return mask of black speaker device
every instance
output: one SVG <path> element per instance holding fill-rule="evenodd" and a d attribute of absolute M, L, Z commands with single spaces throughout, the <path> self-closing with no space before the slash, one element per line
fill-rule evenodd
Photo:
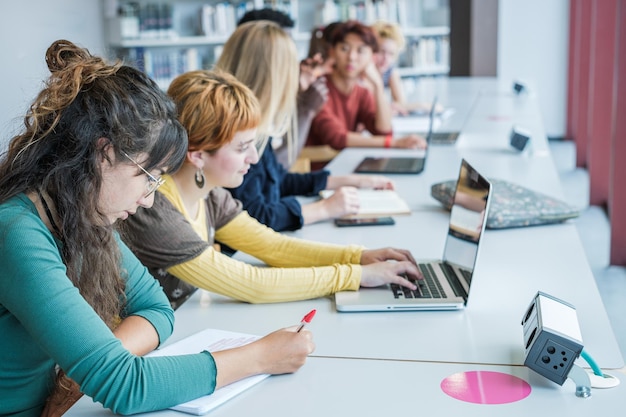
<path fill-rule="evenodd" d="M 530 133 L 521 128 L 514 126 L 512 129 L 510 136 L 510 145 L 514 148 L 519 151 L 523 151 L 527 145 L 530 140 Z"/>
<path fill-rule="evenodd" d="M 523 92 L 526 88 L 525 84 L 520 81 L 514 81 L 513 85 L 513 89 L 516 94 L 519 94 Z"/>

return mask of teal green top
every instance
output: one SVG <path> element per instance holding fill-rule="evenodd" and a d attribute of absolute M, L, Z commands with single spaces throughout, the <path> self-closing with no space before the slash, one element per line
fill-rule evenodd
<path fill-rule="evenodd" d="M 56 363 L 81 386 L 80 390 L 116 413 L 127 414 L 163 409 L 214 392 L 216 380 L 216 367 L 212 356 L 207 352 L 190 355 L 170 357 L 139 357 L 128 352 L 68 279 L 59 249 L 60 244 L 41 221 L 34 204 L 22 193 L 0 205 L 0 416 L 39 417 L 46 399 L 54 384 L 54 368 Z M 123 243 L 118 238 L 126 281 L 127 306 L 124 317 L 134 315 L 144 317 L 155 327 L 161 343 L 172 334 L 174 315 L 169 303 L 158 283 Z"/>

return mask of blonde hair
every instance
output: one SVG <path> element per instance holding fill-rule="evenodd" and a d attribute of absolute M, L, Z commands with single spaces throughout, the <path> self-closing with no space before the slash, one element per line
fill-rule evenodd
<path fill-rule="evenodd" d="M 259 133 L 263 138 L 259 147 L 262 153 L 269 136 L 281 136 L 287 133 L 288 146 L 292 147 L 297 134 L 296 107 L 296 97 L 299 85 L 299 67 L 296 46 L 292 39 L 279 25 L 273 22 L 260 20 L 246 23 L 239 26 L 226 42 L 215 68 L 231 73 L 254 92 L 261 106 L 262 112 Z"/>
<path fill-rule="evenodd" d="M 230 74 L 219 70 L 213 71 L 200 70 L 185 73 L 174 79 L 168 88 L 168 94 L 176 103 L 178 115 L 178 119 L 188 132 L 189 142 L 189 150 L 201 150 L 213 153 L 231 141 L 237 132 L 255 128 L 259 125 L 261 118 L 261 109 L 258 101 L 253 92 L 245 85 Z"/>
<path fill-rule="evenodd" d="M 395 41 L 398 46 L 398 50 L 400 51 L 404 50 L 406 43 L 405 37 L 402 33 L 402 31 L 398 25 L 394 23 L 383 21 L 377 21 L 371 26 L 378 36 L 380 40 L 389 39 Z"/>

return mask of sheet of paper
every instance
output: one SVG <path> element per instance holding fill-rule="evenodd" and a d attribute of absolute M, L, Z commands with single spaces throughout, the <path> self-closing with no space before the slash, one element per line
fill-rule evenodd
<path fill-rule="evenodd" d="M 148 356 L 172 356 L 196 353 L 206 350 L 213 352 L 244 345 L 259 339 L 259 336 L 213 329 L 207 329 L 150 353 Z M 172 410 L 180 411 L 191 414 L 200 415 L 205 414 L 242 392 L 254 385 L 260 382 L 269 376 L 268 374 L 262 374 L 244 379 L 216 390 L 213 394 L 205 396 L 171 407 Z"/>

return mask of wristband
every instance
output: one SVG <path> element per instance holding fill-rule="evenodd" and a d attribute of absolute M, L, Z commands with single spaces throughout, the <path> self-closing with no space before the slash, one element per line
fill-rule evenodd
<path fill-rule="evenodd" d="M 393 139 L 392 134 L 387 134 L 385 137 L 384 143 L 384 147 L 386 148 L 390 148 L 391 147 L 391 143 Z"/>

